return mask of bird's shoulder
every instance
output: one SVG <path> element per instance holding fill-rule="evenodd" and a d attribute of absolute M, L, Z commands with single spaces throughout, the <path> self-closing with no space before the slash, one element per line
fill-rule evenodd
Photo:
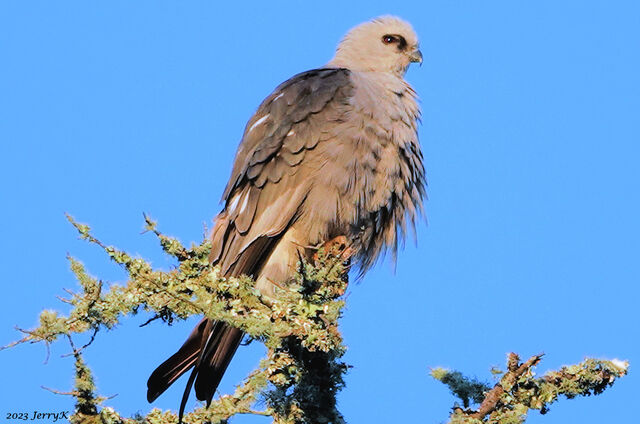
<path fill-rule="evenodd" d="M 354 90 L 351 71 L 345 68 L 318 68 L 297 74 L 279 85 L 260 105 L 255 113 L 248 121 L 241 141 L 237 151 L 231 176 L 223 196 L 223 200 L 229 200 L 234 190 L 244 182 L 255 181 L 262 185 L 270 175 L 262 172 L 266 164 L 273 161 L 277 154 L 291 166 L 295 166 L 301 157 L 300 152 L 313 148 L 326 132 L 328 126 L 338 123 L 344 119 L 344 115 L 348 110 Z"/>

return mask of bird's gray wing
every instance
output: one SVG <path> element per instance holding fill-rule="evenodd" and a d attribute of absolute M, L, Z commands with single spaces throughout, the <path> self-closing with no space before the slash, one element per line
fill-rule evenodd
<path fill-rule="evenodd" d="M 223 275 L 231 276 L 248 275 L 256 278 L 283 235 L 299 214 L 311 183 L 304 166 L 306 155 L 308 161 L 318 143 L 330 138 L 332 127 L 342 121 L 348 109 L 352 89 L 348 69 L 318 69 L 299 74 L 279 86 L 260 106 L 248 123 L 238 150 L 230 179 L 223 196 L 225 203 L 223 211 L 218 215 L 212 235 L 211 263 L 219 265 Z M 225 324 L 208 321 L 204 333 L 200 355 L 191 382 L 196 373 L 195 390 L 198 399 L 210 402 L 222 376 L 242 337 L 241 331 Z"/>
<path fill-rule="evenodd" d="M 265 99 L 247 125 L 237 152 L 230 179 L 223 195 L 225 207 L 217 218 L 212 237 L 211 262 L 220 265 L 223 275 L 252 275 L 258 271 L 273 245 L 296 217 L 299 212 L 309 188 L 309 182 L 304 167 L 305 155 L 311 155 L 319 142 L 330 138 L 334 127 L 344 120 L 350 106 L 349 101 L 353 90 L 348 69 L 314 69 L 297 75 L 276 88 L 272 94 Z"/>

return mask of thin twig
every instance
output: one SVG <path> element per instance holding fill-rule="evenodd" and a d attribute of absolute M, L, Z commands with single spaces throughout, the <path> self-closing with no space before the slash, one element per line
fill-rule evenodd
<path fill-rule="evenodd" d="M 74 352 L 66 354 L 61 355 L 61 357 L 65 357 L 74 356 L 81 352 L 92 344 L 99 330 L 99 327 L 94 327 L 94 331 L 89 341 L 79 349 L 76 351 L 74 347 Z M 72 345 L 73 347 L 73 342 Z"/>
<path fill-rule="evenodd" d="M 77 391 L 68 392 L 64 392 L 49 388 L 45 386 L 41 386 L 41 388 L 51 392 L 55 394 L 62 395 L 74 396 L 78 396 L 81 394 Z"/>
<path fill-rule="evenodd" d="M 30 335 L 19 340 L 15 341 L 3 346 L 0 346 L 0 351 L 11 348 L 15 346 L 20 344 L 25 343 L 32 339 L 32 336 Z M 23 331 L 16 327 L 17 330 L 25 333 L 27 332 Z"/>
<path fill-rule="evenodd" d="M 50 343 L 47 341 L 45 341 L 46 351 L 46 356 L 44 362 L 43 360 L 43 364 L 47 364 L 49 360 L 51 352 L 50 349 Z"/>
<path fill-rule="evenodd" d="M 161 318 L 161 316 L 157 314 L 156 314 L 151 318 L 149 319 L 145 322 L 139 325 L 140 328 L 146 326 L 152 322 L 156 320 Z"/>

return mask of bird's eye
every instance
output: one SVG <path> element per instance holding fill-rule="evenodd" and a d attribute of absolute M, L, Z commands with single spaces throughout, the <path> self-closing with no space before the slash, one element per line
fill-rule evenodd
<path fill-rule="evenodd" d="M 397 37 L 396 37 L 392 35 L 384 35 L 382 38 L 382 42 L 385 44 L 391 44 L 398 41 Z"/>

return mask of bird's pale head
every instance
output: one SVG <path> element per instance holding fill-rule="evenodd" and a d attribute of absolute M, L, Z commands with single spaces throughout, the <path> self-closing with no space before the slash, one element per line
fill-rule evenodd
<path fill-rule="evenodd" d="M 399 76 L 403 76 L 411 62 L 422 62 L 422 55 L 419 48 L 417 35 L 409 23 L 399 18 L 392 16 L 382 16 L 357 26 L 350 30 L 338 45 L 335 56 L 329 64 L 331 66 L 344 67 L 356 71 L 367 71 L 393 73 Z"/>

